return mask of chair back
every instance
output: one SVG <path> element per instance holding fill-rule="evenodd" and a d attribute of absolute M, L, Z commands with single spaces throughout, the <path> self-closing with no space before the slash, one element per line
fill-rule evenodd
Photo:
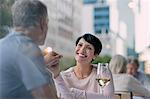
<path fill-rule="evenodd" d="M 115 92 L 115 99 L 132 99 L 132 92 Z"/>

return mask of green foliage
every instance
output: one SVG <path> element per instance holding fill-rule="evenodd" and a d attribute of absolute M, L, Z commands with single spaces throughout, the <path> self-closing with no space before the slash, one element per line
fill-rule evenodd
<path fill-rule="evenodd" d="M 103 55 L 105 56 L 99 56 L 91 63 L 96 64 L 100 62 L 101 63 L 109 63 L 110 62 L 111 56 L 107 55 Z"/>
<path fill-rule="evenodd" d="M 0 38 L 2 38 L 7 35 L 7 33 L 4 28 L 0 26 Z"/>
<path fill-rule="evenodd" d="M 76 61 L 75 61 L 74 57 L 63 57 L 60 62 L 60 68 L 61 70 L 65 70 L 71 67 L 76 65 Z M 111 58 L 111 56 L 107 55 L 103 55 L 105 56 L 99 56 L 91 63 L 96 64 L 99 62 L 104 63 L 109 63 Z"/>
<path fill-rule="evenodd" d="M 74 57 L 63 57 L 60 62 L 60 68 L 61 70 L 65 70 L 69 68 L 70 67 L 74 66 L 75 65 L 75 61 Z"/>
<path fill-rule="evenodd" d="M 12 25 L 11 13 L 9 11 L 10 9 L 9 9 L 4 8 L 0 9 L 1 14 L 0 12 L 1 19 L 0 20 L 2 26 L 7 25 L 9 26 Z"/>
<path fill-rule="evenodd" d="M 6 35 L 8 31 L 7 32 L 6 27 L 8 27 L 12 26 L 12 20 L 11 11 L 11 7 L 15 0 L 1 0 L 0 4 L 1 2 L 0 7 L 0 38 L 4 37 Z"/>

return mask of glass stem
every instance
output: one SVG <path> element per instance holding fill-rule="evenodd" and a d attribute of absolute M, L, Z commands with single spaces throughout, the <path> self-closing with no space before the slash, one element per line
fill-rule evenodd
<path fill-rule="evenodd" d="M 100 94 L 104 95 L 103 94 L 103 88 L 101 86 L 100 90 Z"/>

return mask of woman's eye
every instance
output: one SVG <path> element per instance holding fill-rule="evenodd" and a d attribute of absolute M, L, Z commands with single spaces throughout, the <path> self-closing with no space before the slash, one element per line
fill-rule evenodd
<path fill-rule="evenodd" d="M 82 46 L 82 44 L 78 44 L 78 46 Z"/>
<path fill-rule="evenodd" d="M 92 48 L 91 47 L 87 47 L 87 49 L 92 50 Z"/>

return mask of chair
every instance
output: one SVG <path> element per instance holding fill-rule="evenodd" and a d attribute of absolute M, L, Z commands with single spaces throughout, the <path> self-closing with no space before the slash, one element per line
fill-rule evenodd
<path fill-rule="evenodd" d="M 115 98 L 113 99 L 121 99 L 121 98 L 120 94 L 115 94 Z"/>
<path fill-rule="evenodd" d="M 132 99 L 132 92 L 115 92 L 115 99 Z"/>

